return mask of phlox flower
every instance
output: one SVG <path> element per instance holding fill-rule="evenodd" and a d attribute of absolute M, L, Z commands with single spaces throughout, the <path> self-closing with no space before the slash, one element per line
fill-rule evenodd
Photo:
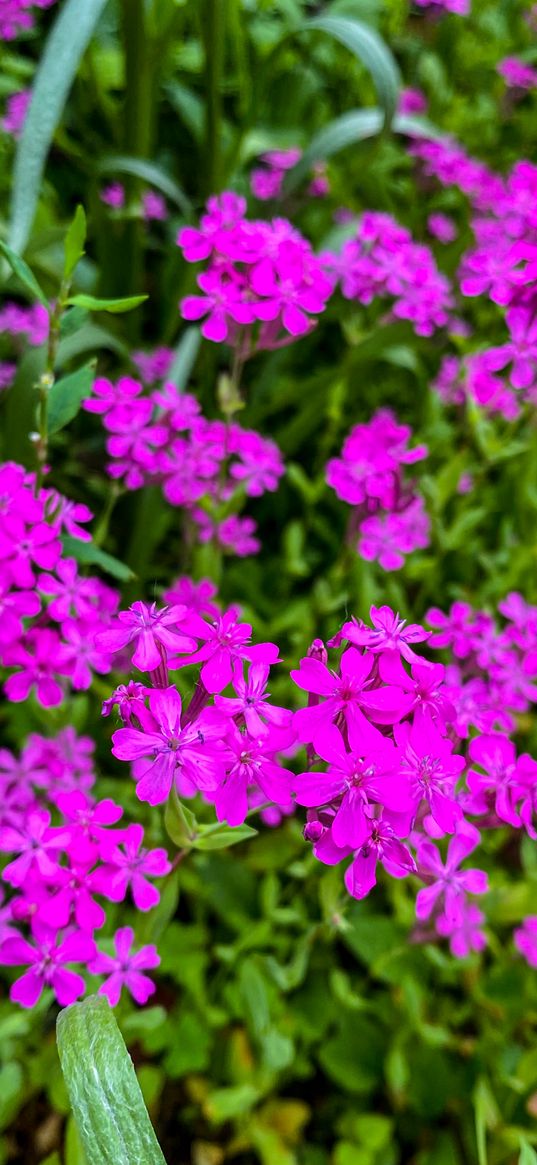
<path fill-rule="evenodd" d="M 196 648 L 196 642 L 190 636 L 182 634 L 176 629 L 186 615 L 186 609 L 180 606 L 166 607 L 158 610 L 156 602 L 149 605 L 141 601 L 136 601 L 128 610 L 119 612 L 117 619 L 120 625 L 98 633 L 95 639 L 95 645 L 99 651 L 112 653 L 121 650 L 130 644 L 134 643 L 133 663 L 142 671 L 152 671 L 158 669 L 162 662 L 166 661 L 167 653 L 190 652 Z"/>
<path fill-rule="evenodd" d="M 203 641 L 203 646 L 186 660 L 189 664 L 202 662 L 201 679 L 207 691 L 213 694 L 220 693 L 233 680 L 233 665 L 236 660 L 246 660 L 256 663 L 265 663 L 270 665 L 279 661 L 278 646 L 270 642 L 253 645 L 250 644 L 252 629 L 251 624 L 239 623 L 234 612 L 228 611 L 209 624 L 193 611 L 184 620 L 185 631 Z"/>
<path fill-rule="evenodd" d="M 20 642 L 4 654 L 4 663 L 9 667 L 17 667 L 21 669 L 9 676 L 5 682 L 4 689 L 8 699 L 14 702 L 20 702 L 26 699 L 35 686 L 37 700 L 46 708 L 60 704 L 63 698 L 63 690 L 57 676 L 67 676 L 71 674 L 71 654 L 55 632 L 45 629 L 28 633 L 25 638 L 25 646 Z"/>
<path fill-rule="evenodd" d="M 107 975 L 107 979 L 99 988 L 98 993 L 107 997 L 111 1006 L 116 1006 L 119 1001 L 124 985 L 136 1002 L 143 1005 L 155 991 L 155 986 L 151 979 L 141 972 L 155 968 L 160 964 L 160 958 L 154 945 L 150 944 L 140 948 L 137 952 L 133 952 L 134 932 L 129 926 L 117 930 L 114 937 L 115 957 L 98 950 L 96 956 L 89 965 L 88 969 L 92 974 Z"/>
<path fill-rule="evenodd" d="M 208 797 L 214 802 L 218 821 L 225 821 L 231 826 L 237 826 L 243 823 L 248 812 L 248 792 L 251 785 L 261 788 L 266 799 L 277 804 L 287 805 L 290 798 L 291 781 L 294 775 L 275 761 L 270 739 L 266 733 L 256 739 L 232 727 L 226 735 L 226 772 L 224 778 L 215 790 L 208 793 Z"/>
<path fill-rule="evenodd" d="M 519 951 L 524 957 L 530 966 L 537 968 L 537 916 L 531 915 L 524 919 L 521 927 L 515 929 L 514 934 L 515 945 Z"/>
<path fill-rule="evenodd" d="M 149 882 L 147 878 L 162 877 L 169 873 L 171 868 L 166 851 L 161 848 L 148 850 L 143 847 L 144 830 L 140 824 L 132 823 L 124 830 L 119 845 L 115 841 L 114 836 L 109 834 L 103 836 L 101 850 L 105 864 L 97 868 L 89 878 L 90 888 L 116 902 L 124 901 L 129 887 L 135 906 L 140 910 L 145 912 L 157 905 L 160 899 L 160 894 L 157 888 Z"/>
<path fill-rule="evenodd" d="M 368 835 L 354 857 L 345 874 L 345 884 L 348 891 L 354 898 L 360 900 L 367 896 L 376 883 L 376 868 L 379 861 L 393 877 L 403 877 L 416 871 L 416 865 L 410 852 L 397 835 L 397 828 L 390 823 L 390 814 L 384 809 L 382 817 L 370 819 Z"/>
<path fill-rule="evenodd" d="M 374 671 L 373 654 L 363 654 L 352 646 L 343 652 L 340 663 L 341 675 L 334 673 L 319 659 L 308 657 L 302 659 L 298 670 L 291 671 L 291 678 L 300 688 L 317 697 L 324 697 L 323 701 L 310 702 L 308 707 L 295 712 L 294 725 L 301 741 L 315 741 L 319 726 L 332 722 L 341 712 L 348 726 L 356 718 L 362 723 L 359 709 L 363 709 L 372 720 L 382 723 L 393 723 L 403 717 L 410 707 L 411 700 L 400 688 L 379 686 Z"/>
<path fill-rule="evenodd" d="M 233 676 L 232 683 L 236 694 L 233 698 L 215 695 L 215 706 L 220 709 L 229 716 L 243 718 L 248 734 L 253 737 L 260 737 L 271 729 L 287 730 L 292 741 L 294 734 L 291 729 L 292 713 L 288 710 L 269 703 L 270 695 L 266 690 L 270 668 L 268 664 L 260 663 L 250 663 L 246 679 L 244 675 L 243 662 L 237 660 L 233 665 Z"/>
<path fill-rule="evenodd" d="M 471 767 L 468 772 L 467 781 L 470 797 L 466 806 L 468 812 L 482 814 L 493 808 L 498 818 L 517 828 L 521 826 L 521 819 L 516 807 L 517 802 L 521 797 L 523 789 L 520 773 L 522 758 L 517 761 L 515 746 L 507 737 L 499 733 L 483 734 L 472 740 L 469 746 L 469 758 L 484 771 Z"/>
<path fill-rule="evenodd" d="M 477 829 L 465 822 L 459 826 L 457 833 L 449 842 L 446 861 L 442 862 L 438 849 L 429 839 L 419 839 L 417 847 L 417 862 L 420 875 L 432 880 L 429 885 L 419 891 L 416 900 L 416 913 L 418 920 L 423 921 L 429 918 L 434 910 L 442 904 L 444 917 L 458 924 L 463 916 L 467 893 L 478 894 L 486 893 L 488 886 L 487 874 L 478 869 L 459 870 L 459 866 L 480 843 L 480 835 Z"/>
<path fill-rule="evenodd" d="M 370 610 L 370 618 L 373 625 L 373 629 L 355 621 L 344 623 L 340 636 L 359 646 L 365 646 L 371 652 L 375 654 L 387 651 L 399 653 L 409 663 L 420 660 L 410 645 L 430 638 L 430 633 L 417 624 L 409 624 L 397 614 L 388 606 L 377 607 L 372 606 Z"/>
<path fill-rule="evenodd" d="M 433 818 L 444 832 L 453 833 L 462 817 L 462 810 L 454 795 L 454 786 L 466 764 L 463 756 L 453 755 L 453 744 L 441 736 L 432 719 L 423 714 L 419 720 L 411 725 L 407 722 L 394 726 L 394 736 L 400 751 L 399 774 L 408 781 L 409 795 L 414 801 L 415 812 L 423 799 L 428 803 Z"/>
<path fill-rule="evenodd" d="M 194 789 L 202 789 L 206 792 L 215 788 L 223 774 L 223 762 L 221 738 L 223 728 L 219 719 L 212 721 L 203 715 L 196 721 L 181 727 L 182 701 L 176 689 L 171 687 L 167 689 L 153 689 L 149 695 L 149 712 L 140 710 L 136 713 L 141 728 L 128 727 L 117 730 L 112 737 L 112 752 L 118 759 L 144 762 L 137 770 L 137 797 L 153 806 L 166 800 L 174 782 L 183 776 Z"/>
<path fill-rule="evenodd" d="M 70 838 L 67 831 L 52 829 L 50 825 L 51 819 L 50 812 L 37 808 L 27 814 L 24 824 L 18 829 L 4 826 L 0 828 L 0 851 L 20 854 L 3 869 L 2 878 L 13 886 L 22 886 L 29 873 L 36 868 L 44 879 L 51 879 L 56 876 L 58 865 L 58 855 Z"/>
<path fill-rule="evenodd" d="M 8 938 L 0 948 L 0 963 L 9 966 L 29 965 L 29 970 L 10 988 L 10 998 L 24 1007 L 33 1007 L 39 999 L 45 986 L 51 986 L 58 1002 L 62 1007 L 70 1005 L 85 992 L 85 982 L 81 975 L 67 969 L 66 964 L 75 963 L 85 963 L 94 957 L 96 950 L 95 943 L 89 934 L 79 931 L 72 931 L 59 942 L 57 932 L 36 921 L 31 925 L 35 946 L 21 938 Z"/>
<path fill-rule="evenodd" d="M 448 937 L 451 953 L 458 958 L 465 958 L 474 951 L 479 952 L 485 949 L 487 942 L 487 938 L 481 927 L 485 920 L 485 916 L 475 903 L 461 903 L 459 916 L 455 919 L 445 914 L 439 916 L 435 921 L 435 926 L 437 933 L 444 937 Z"/>

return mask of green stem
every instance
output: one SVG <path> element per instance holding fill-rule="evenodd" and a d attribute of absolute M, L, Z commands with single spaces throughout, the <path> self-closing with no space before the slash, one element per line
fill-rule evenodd
<path fill-rule="evenodd" d="M 121 5 L 126 85 L 124 109 L 123 137 L 123 147 L 127 155 L 150 160 L 153 140 L 153 47 L 149 41 L 144 0 L 121 0 Z M 136 294 L 142 290 L 144 239 L 144 223 L 137 219 L 124 223 L 124 241 L 121 275 L 123 294 Z M 126 181 L 128 201 L 139 198 L 141 185 L 139 178 L 129 176 Z M 133 340 L 139 327 L 139 313 L 132 313 L 128 322 Z"/>
<path fill-rule="evenodd" d="M 41 375 L 36 386 L 39 394 L 38 413 L 38 431 L 35 443 L 37 462 L 35 489 L 37 495 L 43 483 L 43 477 L 48 455 L 48 398 L 55 381 L 55 368 L 60 335 L 60 324 L 69 294 L 71 280 L 62 280 L 57 300 L 49 316 L 49 330 L 45 370 Z"/>
<path fill-rule="evenodd" d="M 207 194 L 218 193 L 221 188 L 221 157 L 222 111 L 221 85 L 224 63 L 226 16 L 225 8 L 227 0 L 206 0 L 202 13 L 202 32 L 205 48 L 206 99 L 205 150 L 207 173 Z"/>

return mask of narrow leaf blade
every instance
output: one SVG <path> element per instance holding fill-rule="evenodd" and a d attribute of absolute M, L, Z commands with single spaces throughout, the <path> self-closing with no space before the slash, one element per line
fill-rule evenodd
<path fill-rule="evenodd" d="M 176 204 L 183 214 L 190 215 L 192 209 L 190 201 L 180 186 L 156 163 L 124 155 L 113 155 L 102 160 L 99 165 L 99 172 L 116 175 L 120 173 L 131 175 L 147 182 L 159 190 L 172 201 Z"/>
<path fill-rule="evenodd" d="M 133 1065 L 108 1002 L 104 999 L 93 996 L 81 1003 L 74 1004 L 60 1012 L 57 1022 L 57 1039 L 60 1061 L 81 1141 L 88 1160 L 93 1165 L 151 1165 L 166 1165 L 145 1106 Z"/>
<path fill-rule="evenodd" d="M 79 261 L 84 254 L 84 246 L 86 239 L 87 225 L 85 212 L 82 205 L 78 205 L 76 209 L 74 217 L 68 229 L 65 240 L 65 252 L 64 275 L 64 279 L 70 279 Z"/>
<path fill-rule="evenodd" d="M 17 150 L 14 168 L 9 242 L 12 249 L 19 252 L 24 250 L 32 226 L 49 149 L 82 57 L 107 0 L 64 0 L 44 49 L 32 89 L 32 97 Z"/>
<path fill-rule="evenodd" d="M 304 29 L 323 31 L 336 39 L 354 54 L 368 70 L 374 83 L 380 103 L 384 111 L 386 124 L 390 123 L 396 110 L 400 84 L 399 72 L 393 56 L 382 38 L 371 28 L 360 21 L 342 16 L 323 15 L 307 22 Z"/>
<path fill-rule="evenodd" d="M 48 301 L 36 278 L 31 269 L 22 257 L 13 250 L 4 242 L 0 239 L 0 250 L 9 264 L 13 272 L 34 299 L 35 299 L 48 309 Z"/>
<path fill-rule="evenodd" d="M 309 174 L 314 163 L 324 160 L 345 148 L 359 141 L 372 137 L 381 132 L 384 122 L 383 112 L 378 108 L 374 108 L 350 111 L 331 121 L 315 135 L 295 167 L 288 171 L 284 185 L 285 192 L 290 193 Z"/>
<path fill-rule="evenodd" d="M 125 564 L 92 542 L 86 542 L 66 534 L 62 539 L 63 549 L 66 555 L 72 557 L 81 564 L 98 566 L 104 571 L 120 581 L 129 581 L 135 577 L 134 572 Z"/>

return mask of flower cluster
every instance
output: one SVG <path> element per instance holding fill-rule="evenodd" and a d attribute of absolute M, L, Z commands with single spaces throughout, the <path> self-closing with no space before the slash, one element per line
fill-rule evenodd
<path fill-rule="evenodd" d="M 55 0 L 2 0 L 0 11 L 0 40 L 10 41 L 17 38 L 22 33 L 30 30 L 34 27 L 35 9 L 42 9 L 50 7 Z"/>
<path fill-rule="evenodd" d="M 286 172 L 294 167 L 302 157 L 302 151 L 296 147 L 288 149 L 268 151 L 260 156 L 261 166 L 256 168 L 252 171 L 250 181 L 252 194 L 260 201 L 265 201 L 277 198 L 281 195 Z M 321 162 L 314 165 L 312 178 L 306 192 L 312 197 L 323 197 L 328 193 L 330 188 L 326 173 L 326 165 Z"/>
<path fill-rule="evenodd" d="M 197 278 L 198 287 L 203 294 L 186 296 L 180 303 L 181 315 L 188 320 L 203 320 L 201 331 L 207 339 L 217 342 L 226 341 L 238 345 L 244 359 L 254 351 L 278 346 L 286 336 L 297 337 L 310 332 L 332 292 L 332 284 L 308 242 L 287 220 L 280 218 L 270 222 L 246 219 L 246 201 L 231 191 L 210 198 L 198 228 L 184 227 L 179 233 L 177 241 L 187 262 L 206 262 L 206 268 Z"/>
<path fill-rule="evenodd" d="M 251 644 L 251 625 L 239 622 L 233 608 L 207 622 L 192 606 L 177 605 L 160 609 L 138 601 L 127 611 L 119 613 L 117 626 L 97 636 L 98 645 L 109 652 L 133 648 L 132 663 L 149 677 L 149 686 L 134 681 L 127 687 L 118 688 L 103 709 L 106 716 L 115 705 L 123 724 L 112 736 L 112 752 L 118 759 L 131 761 L 138 799 L 155 806 L 167 800 L 173 788 L 184 798 L 200 792 L 214 805 L 218 819 L 236 827 L 245 820 L 251 792 L 261 790 L 265 800 L 288 805 L 290 773 L 278 764 L 276 753 L 294 743 L 290 712 L 272 705 L 266 689 L 271 665 L 278 661 L 278 647 L 272 643 Z M 185 707 L 177 689 L 170 682 L 169 672 L 194 664 L 201 665 L 193 697 Z M 230 684 L 234 690 L 231 698 L 220 695 Z"/>
<path fill-rule="evenodd" d="M 429 336 L 437 329 L 449 323 L 454 304 L 449 280 L 438 270 L 433 254 L 427 246 L 414 241 L 410 232 L 388 214 L 369 211 L 363 214 L 357 226 L 356 236 L 344 242 L 340 255 L 325 251 L 323 258 L 326 268 L 338 281 L 344 298 L 368 305 L 378 298 L 392 299 L 391 314 L 394 318 L 409 320 L 418 335 Z"/>
<path fill-rule="evenodd" d="M 503 77 L 508 87 L 512 89 L 527 90 L 537 88 L 537 72 L 533 67 L 516 57 L 506 57 L 499 64 L 497 68 L 498 73 Z"/>
<path fill-rule="evenodd" d="M 117 608 L 118 598 L 115 591 L 95 577 L 81 576 L 76 561 L 62 553 L 61 531 L 81 540 L 90 541 L 90 535 L 78 524 L 88 522 L 93 515 L 85 505 L 68 501 L 52 489 L 41 489 L 36 494 L 33 476 L 14 463 L 5 463 L 0 468 L 0 664 L 10 672 L 4 684 L 4 691 L 10 701 L 21 702 L 34 692 L 38 701 L 45 707 L 61 704 L 67 688 L 82 690 L 90 686 L 94 672 L 105 675 L 111 668 L 110 657 L 94 648 L 93 637 L 97 625 L 105 627 Z"/>
<path fill-rule="evenodd" d="M 40 346 L 46 341 L 49 330 L 49 316 L 47 311 L 40 303 L 30 307 L 22 306 L 9 300 L 0 309 L 0 338 L 8 336 L 10 343 L 10 354 L 13 349 L 18 354 L 26 343 L 36 347 Z M 11 387 L 18 367 L 14 361 L 0 361 L 0 390 Z"/>
<path fill-rule="evenodd" d="M 394 414 L 388 410 L 378 410 L 368 423 L 356 425 L 345 440 L 340 457 L 329 461 L 326 468 L 326 480 L 340 498 L 353 506 L 348 535 L 361 557 L 368 561 L 377 560 L 384 570 L 397 570 L 403 566 L 406 554 L 428 545 L 430 524 L 421 496 L 416 493 L 414 483 L 403 478 L 403 467 L 427 457 L 427 448 L 422 445 L 409 450 L 410 428 L 399 424 Z"/>
<path fill-rule="evenodd" d="M 115 828 L 124 810 L 111 799 L 94 801 L 88 790 L 95 780 L 91 760 L 92 742 L 67 728 L 58 738 L 49 740 L 37 735 L 30 737 L 19 759 L 6 749 L 0 751 L 0 785 L 2 789 L 2 811 L 0 819 L 0 851 L 10 857 L 1 874 L 6 891 L 0 912 L 0 965 L 28 968 L 13 985 L 9 996 L 25 1008 L 36 1004 L 45 987 L 51 987 L 60 1005 L 69 1005 L 85 991 L 86 983 L 80 970 L 107 977 L 98 990 L 116 1004 L 124 983 L 138 1003 L 145 1003 L 155 986 L 141 971 L 158 965 L 159 958 L 153 945 L 129 955 L 134 933 L 129 928 L 119 930 L 115 936 L 116 960 L 96 946 L 95 933 L 105 925 L 106 911 L 100 899 L 113 903 L 124 902 L 129 892 L 137 910 L 148 911 L 158 903 L 160 895 L 152 880 L 171 871 L 165 850 L 143 848 L 143 827 L 135 824 Z"/>
<path fill-rule="evenodd" d="M 319 861 L 330 865 L 348 861 L 344 882 L 352 897 L 363 899 L 375 885 L 379 863 L 394 878 L 412 874 L 423 883 L 416 900 L 416 941 L 448 937 L 453 953 L 460 957 L 485 946 L 484 916 L 471 896 L 487 891 L 487 873 L 463 863 L 479 845 L 482 830 L 505 825 L 537 836 L 533 821 L 537 810 L 537 762 L 526 754 L 518 756 L 507 734 L 515 728 L 513 716 L 537 696 L 530 677 L 537 672 L 537 608 L 527 608 L 518 595 L 510 595 L 500 609 L 509 623 L 503 631 L 472 610 L 428 613 L 437 634 L 401 619 L 389 607 L 371 608 L 371 625 L 355 620 L 347 621 L 328 646 L 339 658 L 330 663 L 327 648 L 317 639 L 290 678 L 307 696 L 307 705 L 296 712 L 272 705 L 267 689 L 270 667 L 278 661 L 278 647 L 271 643 L 251 644 L 251 625 L 240 623 L 235 609 L 219 613 L 212 584 L 180 578 L 166 596 L 172 605 L 162 609 L 139 602 L 119 615 L 116 625 L 98 637 L 106 651 L 132 652 L 132 661 L 144 676 L 116 689 L 103 708 L 104 716 L 116 709 L 122 725 L 112 734 L 112 752 L 118 759 L 129 761 L 139 799 L 155 806 L 167 801 L 173 789 L 183 799 L 199 794 L 216 808 L 217 820 L 240 826 L 249 812 L 271 802 L 275 821 L 297 804 L 307 809 L 304 833 Z M 188 704 L 170 681 L 170 673 L 194 664 L 200 669 Z M 459 665 L 433 663 L 415 651 L 428 640 L 431 646 L 450 647 Z M 530 917 L 515 937 L 520 950 L 537 950 Z M 295 774 L 282 761 L 305 745 L 306 766 Z M 517 669 L 522 679 L 509 688 Z M 477 734 L 467 743 L 470 725 Z"/>
<path fill-rule="evenodd" d="M 246 496 L 255 498 L 267 491 L 275 491 L 284 470 L 280 453 L 275 443 L 234 423 L 208 420 L 201 415 L 199 403 L 193 396 L 179 392 L 171 381 L 143 396 L 143 383 L 123 376 L 115 383 L 100 377 L 94 382 L 92 395 L 83 402 L 85 410 L 101 415 L 107 432 L 106 448 L 111 460 L 108 466 L 109 475 L 123 483 L 127 489 L 137 489 L 147 483 L 160 484 L 167 501 L 186 510 L 202 542 L 214 539 L 227 552 L 243 556 L 257 552 L 261 545 L 254 536 L 256 525 L 252 518 L 240 517 L 235 512 Z"/>
<path fill-rule="evenodd" d="M 528 605 L 519 593 L 511 593 L 498 605 L 503 626 L 488 612 L 476 610 L 467 602 L 455 601 L 447 614 L 436 607 L 429 610 L 426 617 L 434 632 L 429 639 L 429 647 L 448 649 L 453 660 L 447 669 L 446 676 L 450 700 L 455 710 L 455 728 L 460 737 L 468 737 L 470 728 L 487 733 L 501 731 L 509 734 L 516 730 L 516 716 L 526 712 L 537 699 L 537 608 Z"/>

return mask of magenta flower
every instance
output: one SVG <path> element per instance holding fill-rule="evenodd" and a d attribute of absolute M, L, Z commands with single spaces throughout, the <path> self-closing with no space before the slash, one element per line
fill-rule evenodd
<path fill-rule="evenodd" d="M 134 940 L 134 932 L 129 926 L 117 930 L 114 937 L 114 943 L 116 954 L 115 958 L 99 950 L 88 968 L 91 974 L 108 975 L 107 979 L 99 988 L 98 993 L 107 997 L 111 1006 L 116 1006 L 119 1001 L 124 985 L 137 1003 L 143 1005 L 155 991 L 155 985 L 150 978 L 141 972 L 157 967 L 160 963 L 160 958 L 154 945 L 149 944 L 131 953 Z"/>
<path fill-rule="evenodd" d="M 225 821 L 231 826 L 237 826 L 243 823 L 248 811 L 248 788 L 253 785 L 261 789 L 267 800 L 286 806 L 290 798 L 292 773 L 278 764 L 274 759 L 269 737 L 263 736 L 255 740 L 235 729 L 226 736 L 226 743 L 228 751 L 225 776 L 217 788 L 208 795 L 214 802 L 218 821 Z"/>
<path fill-rule="evenodd" d="M 205 687 L 211 694 L 220 693 L 233 680 L 233 664 L 238 660 L 248 660 L 255 663 L 273 664 L 279 661 L 278 645 L 268 642 L 254 645 L 250 645 L 252 629 L 251 624 L 239 623 L 234 612 L 229 610 L 209 624 L 195 613 L 189 613 L 184 620 L 185 630 L 204 642 L 203 646 L 188 659 L 188 664 L 202 662 L 201 679 Z"/>
<path fill-rule="evenodd" d="M 148 881 L 149 877 L 162 877 L 169 873 L 171 868 L 166 851 L 161 848 L 147 850 L 142 846 L 144 831 L 141 825 L 133 823 L 123 831 L 123 839 L 119 845 L 114 842 L 114 838 L 106 835 L 103 840 L 102 851 L 106 864 L 97 868 L 89 877 L 88 884 L 92 890 L 105 896 L 116 902 L 123 901 L 130 886 L 136 908 L 145 912 L 158 904 L 160 897 L 158 889 Z"/>
<path fill-rule="evenodd" d="M 57 677 L 69 675 L 72 670 L 70 653 L 54 632 L 46 629 L 30 632 L 26 637 L 27 647 L 20 644 L 14 646 L 10 651 L 5 653 L 4 662 L 10 667 L 15 666 L 21 669 L 6 680 L 4 687 L 8 699 L 14 702 L 20 702 L 27 699 L 31 689 L 35 687 L 37 699 L 45 708 L 62 703 L 63 691 Z"/>
<path fill-rule="evenodd" d="M 201 296 L 187 296 L 180 303 L 181 314 L 185 320 L 194 321 L 207 317 L 201 327 L 202 335 L 207 339 L 217 342 L 227 340 L 230 322 L 242 325 L 252 324 L 256 318 L 252 304 L 242 297 L 242 282 L 237 278 L 225 277 L 223 272 L 215 268 L 198 276 L 197 281 L 200 288 L 205 294 Z"/>
<path fill-rule="evenodd" d="M 28 1009 L 37 1003 L 45 986 L 51 986 L 59 1003 L 63 1007 L 72 1003 L 85 992 L 85 982 L 81 975 L 67 969 L 65 965 L 71 963 L 85 963 L 95 955 L 96 947 L 91 935 L 78 931 L 72 932 L 58 944 L 58 937 L 55 931 L 34 920 L 32 930 L 36 943 L 35 947 L 22 938 L 8 938 L 0 948 L 0 963 L 9 966 L 29 965 L 29 970 L 10 988 L 10 998 Z"/>
<path fill-rule="evenodd" d="M 479 894 L 485 893 L 488 888 L 488 879 L 486 873 L 478 869 L 458 870 L 460 865 L 479 844 L 480 840 L 479 831 L 464 821 L 449 843 L 445 865 L 441 859 L 437 848 L 429 839 L 422 839 L 418 842 L 417 851 L 418 872 L 431 883 L 418 892 L 416 903 L 416 916 L 421 921 L 427 920 L 442 900 L 444 914 L 449 920 L 459 923 L 466 904 L 466 893 Z"/>
<path fill-rule="evenodd" d="M 522 926 L 514 930 L 514 939 L 516 947 L 526 960 L 531 967 L 537 968 L 537 916 L 528 916 L 523 921 Z"/>
<path fill-rule="evenodd" d="M 152 671 L 158 669 L 161 664 L 166 662 L 167 653 L 188 652 L 194 651 L 197 645 L 193 639 L 177 631 L 177 624 L 183 620 L 187 609 L 180 607 L 165 607 L 158 611 L 156 602 L 149 605 L 138 600 L 126 611 L 121 611 L 117 618 L 122 626 L 98 633 L 94 640 L 97 648 L 106 652 L 116 652 L 134 642 L 133 664 L 142 671 Z"/>
<path fill-rule="evenodd" d="M 469 758 L 483 769 L 485 773 L 473 768 L 469 769 L 467 781 L 471 796 L 467 804 L 468 812 L 483 813 L 489 812 L 493 807 L 498 818 L 516 828 L 521 826 L 521 819 L 515 805 L 524 793 L 523 780 L 519 766 L 523 758 L 517 761 L 515 746 L 506 736 L 498 733 L 478 736 L 469 743 Z"/>
<path fill-rule="evenodd" d="M 0 828 L 0 852 L 15 853 L 21 855 L 4 867 L 2 878 L 13 886 L 22 886 L 27 876 L 32 870 L 37 869 L 43 878 L 52 879 L 56 876 L 58 868 L 58 855 L 70 838 L 68 832 L 55 830 L 50 828 L 51 817 L 49 812 L 43 809 L 37 808 L 27 814 L 24 825 L 19 829 L 4 826 Z"/>
<path fill-rule="evenodd" d="M 479 952 L 486 948 L 487 938 L 481 928 L 485 920 L 485 916 L 475 903 L 467 903 L 461 902 L 459 915 L 456 919 L 448 916 L 447 914 L 441 915 L 435 920 L 435 927 L 438 934 L 449 938 L 450 951 L 455 957 L 462 958 L 467 957 L 472 951 Z"/>
<path fill-rule="evenodd" d="M 345 874 L 345 884 L 349 893 L 355 898 L 360 900 L 367 896 L 376 883 L 376 866 L 379 861 L 393 877 L 403 877 L 410 873 L 416 872 L 416 865 L 410 851 L 398 838 L 395 829 L 390 823 L 390 814 L 384 811 L 382 818 L 370 820 L 368 836 L 359 849 Z"/>
<path fill-rule="evenodd" d="M 407 813 L 413 808 L 407 782 L 400 777 L 398 755 L 394 745 L 359 714 L 347 724 L 347 734 L 350 751 L 346 750 L 344 737 L 335 725 L 325 724 L 318 730 L 315 746 L 317 753 L 329 766 L 325 773 L 314 771 L 303 773 L 294 778 L 293 785 L 297 803 L 313 808 L 334 803 L 335 813 L 330 830 L 335 846 L 355 849 L 363 845 L 369 836 L 371 823 L 367 808 L 370 802 L 377 802 L 397 812 Z"/>
<path fill-rule="evenodd" d="M 407 625 L 406 620 L 402 619 L 387 606 L 379 607 L 372 606 L 370 612 L 373 629 L 353 621 L 344 624 L 340 633 L 342 637 L 359 646 L 366 646 L 373 654 L 387 651 L 397 652 L 410 663 L 420 660 L 410 645 L 428 639 L 431 633 L 424 630 L 420 625 L 414 624 Z"/>
<path fill-rule="evenodd" d="M 150 692 L 149 699 L 150 712 L 137 712 L 141 728 L 121 728 L 113 734 L 112 754 L 122 760 L 144 761 L 142 768 L 138 768 L 137 797 L 153 806 L 166 800 L 174 782 L 182 776 L 192 783 L 193 789 L 202 789 L 206 792 L 215 788 L 223 775 L 222 734 L 222 719 L 211 720 L 203 716 L 185 726 L 181 726 L 182 705 L 181 698 L 175 688 L 155 689 Z"/>
<path fill-rule="evenodd" d="M 114 209 L 122 209 L 125 203 L 125 190 L 123 185 L 116 181 L 103 188 L 100 193 L 100 198 L 103 203 Z"/>

